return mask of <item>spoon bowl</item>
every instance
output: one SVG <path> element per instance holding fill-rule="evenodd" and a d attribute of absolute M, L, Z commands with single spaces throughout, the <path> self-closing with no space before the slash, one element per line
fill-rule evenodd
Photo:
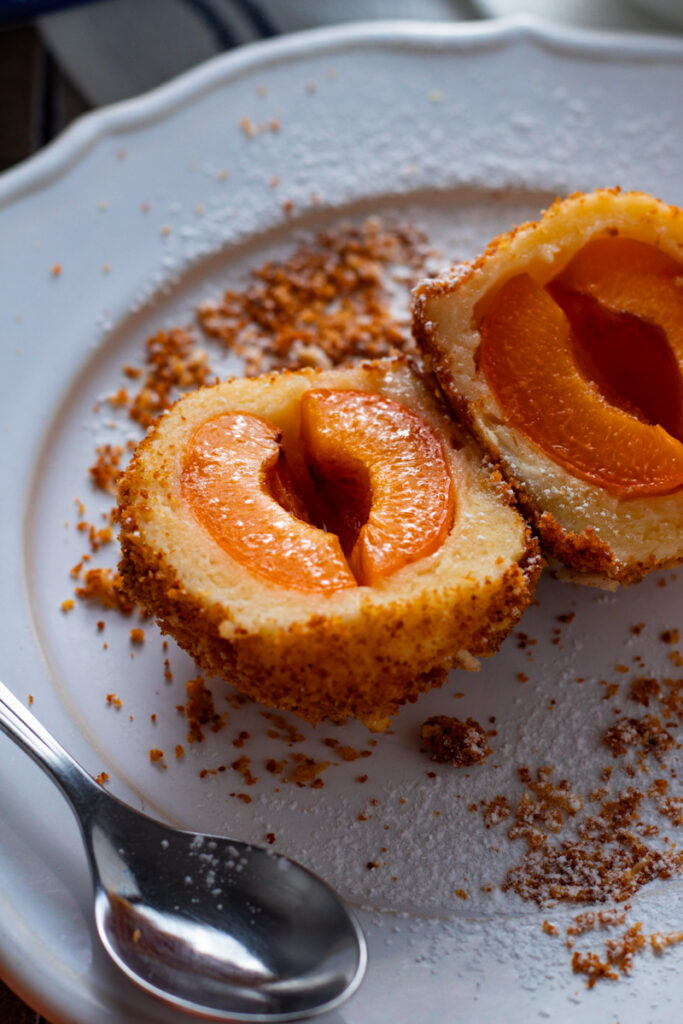
<path fill-rule="evenodd" d="M 95 920 L 100 939 L 113 960 L 136 984 L 169 1005 L 206 1019 L 263 1022 L 302 1019 L 336 1008 L 357 989 L 367 964 L 366 942 L 356 920 L 329 886 L 301 865 L 270 850 L 223 837 L 183 831 L 165 825 L 137 811 L 104 791 L 0 682 L 0 728 L 17 743 L 58 783 L 78 818 L 88 857 L 95 891 Z"/>

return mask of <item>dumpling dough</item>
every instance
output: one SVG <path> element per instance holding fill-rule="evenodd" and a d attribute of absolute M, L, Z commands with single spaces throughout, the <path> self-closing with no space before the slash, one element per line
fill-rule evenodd
<path fill-rule="evenodd" d="M 399 359 L 322 372 L 310 370 L 231 380 L 190 394 L 162 417 L 138 448 L 120 485 L 119 506 L 122 578 L 131 596 L 205 669 L 269 706 L 292 710 L 307 720 L 361 718 L 372 728 L 383 728 L 401 704 L 442 681 L 450 666 L 493 653 L 529 603 L 541 565 L 536 544 L 499 476 L 483 465 L 477 447 L 463 436 L 431 389 Z M 339 516 L 339 543 L 328 527 L 326 536 L 337 553 L 338 585 L 306 588 L 264 570 L 265 561 L 277 561 L 277 545 L 320 531 L 315 494 L 295 482 L 322 475 L 323 490 L 336 496 L 335 459 L 328 452 L 316 470 L 301 434 L 301 412 L 308 392 L 337 394 L 345 390 L 383 398 L 407 412 L 400 425 L 419 423 L 435 440 L 453 492 L 450 510 L 437 502 L 427 519 L 443 516 L 434 539 L 422 550 L 409 546 L 409 557 L 380 570 L 368 585 L 343 572 L 345 552 L 353 551 L 347 533 L 352 515 Z M 291 472 L 261 477 L 262 497 L 276 506 L 272 511 L 287 536 L 262 541 L 263 559 L 247 554 L 208 523 L 187 482 L 205 425 L 231 415 L 256 418 L 273 428 L 270 442 L 281 445 Z M 361 493 L 357 503 L 362 512 L 355 533 L 373 519 Z M 389 485 L 390 500 L 410 500 Z M 408 446 L 416 426 L 408 426 L 403 444 Z M 356 445 L 354 459 L 368 457 Z M 346 446 L 340 430 L 340 450 Z"/>

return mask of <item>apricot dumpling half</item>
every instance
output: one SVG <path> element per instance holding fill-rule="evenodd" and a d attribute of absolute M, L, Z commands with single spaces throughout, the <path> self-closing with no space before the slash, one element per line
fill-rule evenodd
<path fill-rule="evenodd" d="M 513 485 L 547 552 L 566 564 L 575 579 L 609 586 L 635 581 L 654 568 L 678 564 L 683 558 L 683 211 L 641 193 L 602 190 L 557 201 L 538 222 L 525 224 L 493 240 L 480 258 L 417 287 L 414 308 L 415 331 L 453 408 Z"/>
<path fill-rule="evenodd" d="M 540 564 L 537 546 L 499 477 L 484 467 L 473 443 L 462 435 L 430 388 L 398 359 L 343 370 L 294 372 L 228 381 L 187 395 L 162 417 L 139 446 L 119 487 L 121 574 L 129 594 L 209 673 L 219 676 L 265 704 L 293 711 L 308 720 L 362 718 L 371 728 L 382 728 L 402 703 L 443 680 L 450 666 L 493 653 L 529 603 Z"/>

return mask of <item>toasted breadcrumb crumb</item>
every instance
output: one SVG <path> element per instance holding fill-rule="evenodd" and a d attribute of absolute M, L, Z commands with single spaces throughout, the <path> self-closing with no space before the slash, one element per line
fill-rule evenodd
<path fill-rule="evenodd" d="M 101 490 L 111 494 L 116 494 L 116 484 L 121 473 L 120 465 L 124 450 L 122 446 L 114 446 L 107 443 L 96 448 L 96 460 L 89 468 L 89 472 L 95 486 Z"/>
<path fill-rule="evenodd" d="M 651 754 L 659 758 L 674 745 L 673 737 L 663 726 L 659 718 L 653 715 L 648 715 L 639 719 L 633 718 L 621 718 L 604 733 L 603 741 L 611 752 L 613 757 L 626 754 L 628 748 L 635 748 L 640 756 Z"/>
<path fill-rule="evenodd" d="M 331 762 L 327 761 L 317 762 L 312 758 L 301 753 L 297 752 L 291 755 L 291 759 L 295 766 L 288 776 L 285 781 L 296 784 L 301 787 L 309 785 L 312 788 L 321 788 L 324 784 L 320 774 L 330 766 Z"/>
<path fill-rule="evenodd" d="M 166 410 L 180 394 L 214 382 L 215 378 L 209 367 L 207 353 L 199 347 L 193 335 L 180 327 L 165 331 L 159 331 L 146 342 L 145 365 L 144 378 L 137 392 L 127 403 L 130 418 L 147 429 L 159 415 Z"/>
<path fill-rule="evenodd" d="M 673 931 L 668 933 L 654 932 L 649 936 L 651 947 L 656 954 L 660 954 L 672 946 L 683 942 L 683 931 Z"/>
<path fill-rule="evenodd" d="M 189 728 L 186 741 L 191 744 L 202 741 L 204 737 L 203 727 L 207 726 L 214 732 L 221 731 L 228 719 L 227 713 L 220 714 L 215 710 L 213 695 L 210 689 L 206 686 L 204 677 L 200 675 L 186 682 L 187 701 L 184 706 L 180 706 L 187 717 Z"/>
<path fill-rule="evenodd" d="M 457 767 L 470 766 L 484 761 L 491 753 L 486 733 L 478 722 L 469 717 L 465 722 L 455 717 L 439 715 L 428 719 L 421 725 L 420 736 L 428 751 L 432 760 L 453 765 Z"/>
<path fill-rule="evenodd" d="M 629 695 L 631 699 L 646 707 L 650 706 L 650 700 L 655 700 L 660 697 L 662 690 L 661 686 L 656 679 L 647 677 L 640 677 L 632 680 Z"/>
<path fill-rule="evenodd" d="M 511 814 L 511 807 L 508 798 L 502 795 L 499 795 L 489 800 L 481 800 L 480 805 L 485 826 L 488 829 L 506 819 Z"/>
<path fill-rule="evenodd" d="M 272 370 L 308 366 L 329 367 L 404 352 L 417 359 L 419 355 L 411 334 L 408 313 L 401 322 L 389 305 L 387 281 L 397 265 L 409 269 L 402 272 L 405 292 L 423 271 L 427 257 L 425 238 L 409 228 L 387 228 L 377 220 L 368 220 L 364 225 L 320 233 L 314 246 L 299 249 L 285 261 L 268 263 L 252 272 L 249 284 L 242 291 L 228 290 L 219 303 L 207 303 L 199 309 L 199 320 L 204 330 L 244 359 L 247 376 Z"/>
<path fill-rule="evenodd" d="M 240 773 L 242 776 L 246 784 L 250 786 L 255 784 L 258 780 L 258 778 L 252 774 L 250 769 L 251 759 L 245 755 L 244 755 L 232 763 L 231 768 Z"/>
<path fill-rule="evenodd" d="M 94 568 L 87 571 L 84 578 L 83 586 L 76 588 L 75 594 L 80 598 L 108 609 L 114 609 L 125 615 L 131 614 L 134 609 L 134 605 L 125 594 L 122 588 L 122 582 L 118 572 L 109 568 Z"/>
<path fill-rule="evenodd" d="M 661 955 L 667 949 L 683 941 L 683 932 L 677 931 L 667 933 L 655 932 L 645 936 L 641 921 L 626 926 L 620 935 L 604 939 L 602 954 L 591 950 L 576 950 L 572 953 L 571 964 L 574 973 L 585 975 L 587 988 L 591 989 L 601 980 L 617 981 L 632 970 L 634 956 L 645 949 L 649 944 L 654 953 Z M 625 926 L 627 912 L 614 909 L 596 911 L 590 911 L 577 915 L 566 930 L 566 946 L 571 950 L 577 938 L 598 929 L 602 930 Z M 542 927 L 546 934 L 556 936 L 560 933 L 556 925 L 544 920 Z"/>

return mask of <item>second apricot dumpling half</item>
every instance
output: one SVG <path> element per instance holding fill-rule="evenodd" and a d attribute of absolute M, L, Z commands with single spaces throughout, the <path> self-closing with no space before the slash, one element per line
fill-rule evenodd
<path fill-rule="evenodd" d="M 641 193 L 603 190 L 558 201 L 540 219 L 493 240 L 482 257 L 419 287 L 415 302 L 415 329 L 452 404 L 491 457 L 500 463 L 549 553 L 564 562 L 581 580 L 609 585 L 637 580 L 653 569 L 683 561 L 683 211 Z"/>
<path fill-rule="evenodd" d="M 529 603 L 540 566 L 537 546 L 499 477 L 484 467 L 473 443 L 461 434 L 429 387 L 398 359 L 343 370 L 294 372 L 228 381 L 187 395 L 159 420 L 137 450 L 120 486 L 121 574 L 131 596 L 208 671 L 269 706 L 292 710 L 307 720 L 361 718 L 372 728 L 382 728 L 401 703 L 442 682 L 450 666 L 493 653 Z"/>

